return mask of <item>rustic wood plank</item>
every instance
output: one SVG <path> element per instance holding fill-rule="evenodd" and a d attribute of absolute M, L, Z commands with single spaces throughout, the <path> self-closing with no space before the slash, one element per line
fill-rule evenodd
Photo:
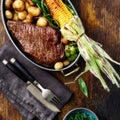
<path fill-rule="evenodd" d="M 120 62 L 120 0 L 90 0 L 71 0 L 76 8 L 78 13 L 82 20 L 84 26 L 86 30 L 86 34 L 95 40 L 103 44 L 103 48 L 109 53 L 111 57 Z M 105 78 L 109 85 L 111 89 L 111 92 L 109 93 L 104 90 L 101 85 L 97 78 L 96 78 L 89 72 L 85 74 L 81 77 L 86 81 L 89 91 L 89 98 L 86 98 L 81 92 L 77 82 L 75 84 L 67 85 L 73 93 L 73 95 L 71 99 L 63 108 L 61 112 L 61 113 L 56 116 L 55 120 L 62 120 L 65 114 L 70 110 L 77 107 L 85 107 L 89 108 L 95 112 L 101 120 L 119 120 L 120 118 L 120 110 L 119 112 L 120 104 L 120 90 L 116 87 L 111 84 L 107 78 Z M 1 92 L 0 95 L 0 120 L 22 120 L 22 118 L 12 105 Z M 70 81 L 74 80 L 74 79 L 78 73 L 76 73 L 68 77 L 64 77 L 61 73 L 55 72 L 54 71 L 53 75 L 60 79 L 61 82 L 65 83 L 66 81 Z M 0 19 L 0 48 L 8 38 L 6 34 Z M 115 68 L 118 72 L 120 75 L 120 67 L 114 65 Z M 83 62 L 80 58 L 80 64 L 83 64 Z"/>
<path fill-rule="evenodd" d="M 3 93 L 0 92 L 0 120 L 22 120 L 22 118 L 15 108 L 14 107 L 7 99 L 3 94 Z"/>

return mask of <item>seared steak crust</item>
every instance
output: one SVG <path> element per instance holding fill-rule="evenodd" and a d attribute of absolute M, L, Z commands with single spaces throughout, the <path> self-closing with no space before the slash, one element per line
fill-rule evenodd
<path fill-rule="evenodd" d="M 37 62 L 44 65 L 48 65 L 50 66 L 54 64 L 56 62 L 60 60 L 64 57 L 64 49 L 62 44 L 59 39 L 59 35 L 60 35 L 58 31 L 48 26 L 46 27 L 38 27 L 34 25 L 26 23 L 25 23 L 18 21 L 7 21 L 7 25 L 12 34 L 17 41 L 19 41 L 20 44 L 22 49 L 25 53 L 29 54 L 32 59 Z"/>

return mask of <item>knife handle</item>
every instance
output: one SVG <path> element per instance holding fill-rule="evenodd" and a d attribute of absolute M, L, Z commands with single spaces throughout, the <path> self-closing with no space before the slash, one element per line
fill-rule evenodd
<path fill-rule="evenodd" d="M 33 83 L 35 80 L 35 79 L 28 71 L 19 61 L 14 58 L 11 58 L 10 61 L 13 66 L 20 71 L 20 72 L 25 79 Z"/>
<path fill-rule="evenodd" d="M 11 64 L 11 63 L 4 59 L 2 62 L 4 65 L 16 75 L 20 78 L 26 83 L 28 82 L 27 79 L 26 80 L 20 71 L 19 73 L 19 70 Z"/>

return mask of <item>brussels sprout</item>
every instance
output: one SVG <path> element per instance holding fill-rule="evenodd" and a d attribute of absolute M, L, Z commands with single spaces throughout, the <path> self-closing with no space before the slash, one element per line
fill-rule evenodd
<path fill-rule="evenodd" d="M 78 47 L 77 47 L 76 43 L 71 42 L 70 44 L 66 45 L 65 46 L 65 54 L 68 60 L 70 61 L 74 61 L 77 57 L 79 53 Z"/>
<path fill-rule="evenodd" d="M 71 56 L 70 52 L 65 52 L 65 54 L 67 58 Z"/>
<path fill-rule="evenodd" d="M 69 57 L 68 58 L 69 61 L 73 61 L 77 58 L 78 54 L 74 54 Z"/>

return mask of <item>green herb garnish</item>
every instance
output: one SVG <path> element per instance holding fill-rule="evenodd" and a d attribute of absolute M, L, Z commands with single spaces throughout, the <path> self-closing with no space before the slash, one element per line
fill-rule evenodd
<path fill-rule="evenodd" d="M 85 94 L 84 95 L 88 97 L 88 91 L 85 81 L 83 79 L 79 78 L 78 81 L 81 91 Z"/>
<path fill-rule="evenodd" d="M 64 120 L 96 120 L 96 119 L 87 113 L 81 112 L 77 112 L 72 114 L 71 114 Z"/>

